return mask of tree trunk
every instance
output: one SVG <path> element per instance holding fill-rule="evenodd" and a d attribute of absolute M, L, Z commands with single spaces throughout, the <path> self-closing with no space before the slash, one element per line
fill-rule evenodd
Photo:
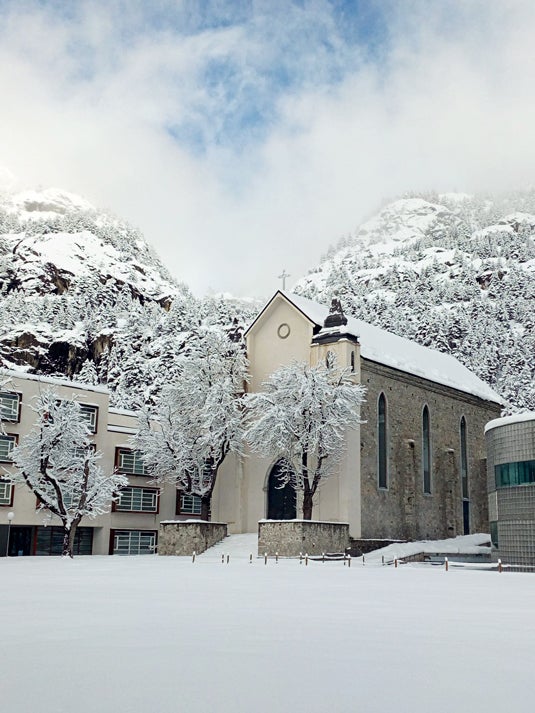
<path fill-rule="evenodd" d="M 77 524 L 72 523 L 69 529 L 64 528 L 64 535 L 62 556 L 67 557 L 73 558 L 73 554 L 74 542 L 76 531 Z"/>
<path fill-rule="evenodd" d="M 201 514 L 200 516 L 202 520 L 209 521 L 210 517 L 211 493 L 207 493 L 201 497 Z"/>
<path fill-rule="evenodd" d="M 303 508 L 302 506 L 303 518 L 305 520 L 312 520 L 313 499 L 313 495 L 311 491 L 305 490 L 303 497 Z"/>

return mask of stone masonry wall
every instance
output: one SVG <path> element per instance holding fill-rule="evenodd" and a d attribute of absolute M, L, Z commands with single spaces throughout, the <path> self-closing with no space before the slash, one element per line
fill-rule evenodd
<path fill-rule="evenodd" d="M 362 538 L 419 539 L 445 538 L 463 534 L 463 506 L 460 467 L 460 424 L 462 416 L 466 418 L 467 437 L 468 479 L 471 532 L 487 532 L 489 527 L 486 491 L 484 425 L 500 414 L 499 406 L 363 359 L 361 383 L 367 387 L 366 403 L 362 407 L 361 416 L 367 422 L 361 426 L 361 478 Z M 377 403 L 381 391 L 385 394 L 387 406 L 388 488 L 378 488 L 377 439 Z M 422 468 L 422 414 L 425 404 L 429 408 L 431 435 L 431 494 L 424 494 Z"/>
<path fill-rule="evenodd" d="M 158 546 L 158 554 L 163 556 L 168 555 L 190 555 L 194 552 L 200 554 L 227 536 L 227 525 L 223 523 L 205 522 L 182 522 L 170 521 L 160 523 Z"/>
<path fill-rule="evenodd" d="M 349 525 L 345 523 L 332 523 L 328 522 L 291 520 L 281 521 L 270 520 L 259 522 L 258 553 L 261 557 L 266 553 L 270 556 L 277 554 L 286 557 L 295 557 L 301 554 L 317 555 L 324 553 L 337 553 L 344 552 L 349 545 Z"/>

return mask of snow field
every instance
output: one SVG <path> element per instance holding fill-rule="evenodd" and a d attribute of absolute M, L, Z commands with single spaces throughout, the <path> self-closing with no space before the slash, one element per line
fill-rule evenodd
<path fill-rule="evenodd" d="M 444 569 L 440 567 L 364 567 L 355 561 L 350 569 L 341 562 L 300 564 L 296 560 L 265 561 L 232 555 L 228 565 L 213 557 L 183 558 L 146 557 L 28 558 L 0 559 L 2 630 L 0 696 L 3 711 L 14 713 L 94 713 L 159 713 L 164 711 L 317 712 L 409 713 L 502 711 L 531 712 L 532 674 L 535 662 L 534 580 L 533 575 Z"/>

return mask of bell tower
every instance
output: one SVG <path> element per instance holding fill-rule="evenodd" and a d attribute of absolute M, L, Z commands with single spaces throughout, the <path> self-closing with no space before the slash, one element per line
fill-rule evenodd
<path fill-rule="evenodd" d="M 358 335 L 352 334 L 347 326 L 348 321 L 344 313 L 339 299 L 333 298 L 329 312 L 320 331 L 313 337 L 311 348 L 311 365 L 322 363 L 328 367 L 335 362 L 338 369 L 346 369 L 353 375 L 356 383 L 360 383 L 360 345 Z"/>

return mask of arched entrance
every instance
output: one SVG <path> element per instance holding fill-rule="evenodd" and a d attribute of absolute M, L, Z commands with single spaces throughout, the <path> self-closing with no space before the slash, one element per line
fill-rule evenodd
<path fill-rule="evenodd" d="M 295 490 L 289 482 L 281 486 L 281 481 L 280 477 L 285 468 L 285 461 L 278 461 L 271 470 L 268 481 L 268 495 L 267 518 L 275 520 L 288 520 L 296 518 L 296 495 Z"/>

